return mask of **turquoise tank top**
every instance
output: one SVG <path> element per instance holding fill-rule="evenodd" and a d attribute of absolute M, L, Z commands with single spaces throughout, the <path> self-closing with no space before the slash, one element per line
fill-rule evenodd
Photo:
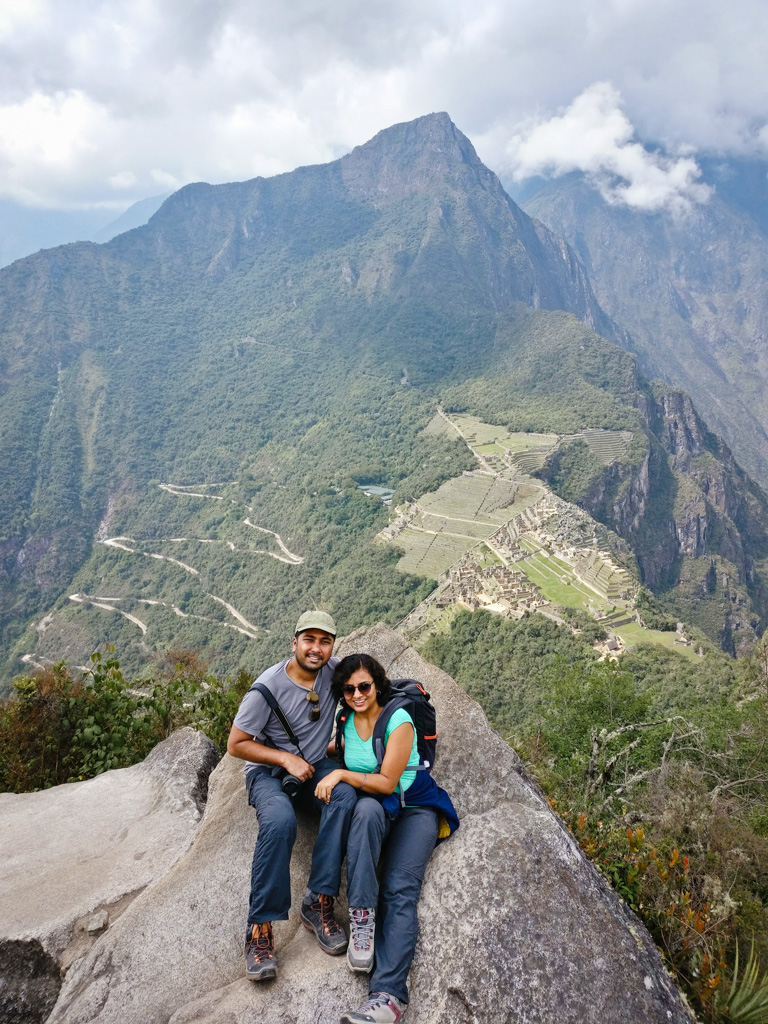
<path fill-rule="evenodd" d="M 346 720 L 344 731 L 344 760 L 349 770 L 369 773 L 375 771 L 377 764 L 371 737 L 365 741 L 360 738 L 354 725 L 355 715 L 353 711 Z M 413 727 L 413 720 L 404 709 L 399 708 L 392 714 L 385 731 L 385 746 L 392 731 L 406 722 Z M 418 753 L 415 727 L 414 726 L 412 747 L 408 762 L 408 766 L 421 764 Z M 404 793 L 416 778 L 416 771 L 405 771 L 401 777 L 400 788 Z"/>

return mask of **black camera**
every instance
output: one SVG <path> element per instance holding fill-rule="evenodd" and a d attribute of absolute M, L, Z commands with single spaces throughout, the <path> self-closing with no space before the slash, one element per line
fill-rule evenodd
<path fill-rule="evenodd" d="M 301 781 L 296 777 L 288 773 L 287 770 L 279 766 L 275 766 L 271 772 L 272 776 L 281 780 L 282 790 L 292 801 L 295 798 L 301 786 Z"/>

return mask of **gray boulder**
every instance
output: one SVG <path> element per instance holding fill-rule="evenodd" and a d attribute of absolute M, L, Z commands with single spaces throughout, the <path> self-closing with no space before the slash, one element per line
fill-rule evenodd
<path fill-rule="evenodd" d="M 489 726 L 480 708 L 445 674 L 424 662 L 393 630 L 381 625 L 353 633 L 340 644 L 341 654 L 363 649 L 380 658 L 392 676 L 412 676 L 423 680 L 437 705 L 440 739 L 436 777 L 452 795 L 463 821 L 460 829 L 431 858 L 420 906 L 421 936 L 411 974 L 410 1024 L 517 1022 L 529 1024 L 684 1024 L 693 1020 L 666 973 L 649 934 L 592 867 L 526 774 L 517 756 Z M 365 1000 L 366 978 L 349 973 L 343 958 L 327 958 L 299 923 L 297 909 L 306 881 L 313 836 L 312 821 L 302 821 L 294 855 L 292 879 L 294 905 L 290 920 L 275 927 L 280 973 L 276 981 L 254 985 L 243 977 L 242 945 L 256 820 L 247 803 L 240 764 L 227 756 L 212 775 L 205 817 L 188 851 L 165 876 L 143 892 L 70 971 L 49 1021 L 53 1024 L 249 1024 L 258 1019 L 277 1024 L 332 1024 L 344 1010 Z"/>
<path fill-rule="evenodd" d="M 92 780 L 29 794 L 1 794 L 0 801 L 0 1019 L 5 1022 L 45 1020 L 58 994 L 62 974 L 91 947 L 141 891 L 164 875 L 187 849 L 201 820 L 207 793 L 207 779 L 218 759 L 214 745 L 207 737 L 191 729 L 182 729 L 157 746 L 141 764 L 104 774 Z"/>

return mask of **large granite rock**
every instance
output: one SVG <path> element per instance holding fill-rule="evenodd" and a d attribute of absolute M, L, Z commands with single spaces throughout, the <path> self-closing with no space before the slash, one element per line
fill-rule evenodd
<path fill-rule="evenodd" d="M 29 1023 L 46 1018 L 58 994 L 62 973 L 89 948 L 141 891 L 164 875 L 187 849 L 200 822 L 205 803 L 208 777 L 218 759 L 214 745 L 203 734 L 184 728 L 156 747 L 142 764 L 104 774 L 92 780 L 30 794 L 0 794 L 0 1021 Z"/>
<path fill-rule="evenodd" d="M 420 906 L 421 936 L 411 976 L 410 1024 L 518 1022 L 522 1024 L 681 1024 L 693 1020 L 665 972 L 649 935 L 591 866 L 525 773 L 516 755 L 490 727 L 480 709 L 445 674 L 424 662 L 395 632 L 382 625 L 354 633 L 340 644 L 341 654 L 364 649 L 379 658 L 393 676 L 413 676 L 425 681 L 438 709 L 440 734 L 437 776 L 454 797 L 463 827 L 431 857 Z M 187 854 L 159 881 L 143 892 L 67 975 L 50 1024 L 251 1024 L 256 1019 L 278 1024 L 332 1024 L 343 1010 L 364 1001 L 367 978 L 350 974 L 343 959 L 324 955 L 298 921 L 297 907 L 305 885 L 312 842 L 312 823 L 303 821 L 294 855 L 292 879 L 294 905 L 290 920 L 275 927 L 280 973 L 275 981 L 256 985 L 243 978 L 242 944 L 256 817 L 247 805 L 240 764 L 226 757 L 212 775 L 205 817 Z"/>

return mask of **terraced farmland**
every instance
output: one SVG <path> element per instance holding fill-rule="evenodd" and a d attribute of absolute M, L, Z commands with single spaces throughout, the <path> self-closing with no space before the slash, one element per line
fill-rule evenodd
<path fill-rule="evenodd" d="M 631 431 L 616 431 L 597 429 L 587 429 L 579 434 L 566 436 L 563 440 L 582 439 L 587 443 L 593 455 L 605 465 L 609 465 L 616 461 L 625 457 L 634 435 Z"/>
<path fill-rule="evenodd" d="M 498 439 L 498 443 L 503 447 L 509 451 L 519 451 L 526 450 L 532 447 L 541 447 L 550 448 L 554 446 L 558 439 L 557 434 L 545 434 L 525 432 L 514 432 L 505 434 Z"/>
<path fill-rule="evenodd" d="M 422 497 L 417 504 L 418 511 L 407 528 L 397 535 L 396 543 L 406 551 L 399 564 L 400 570 L 436 578 L 467 550 L 488 537 L 513 516 L 533 503 L 542 494 L 542 488 L 486 475 L 458 477 L 446 482 L 436 491 Z"/>
<path fill-rule="evenodd" d="M 675 651 L 691 661 L 698 661 L 699 659 L 694 647 L 683 646 L 675 643 L 677 636 L 675 632 L 663 632 L 647 629 L 634 622 L 614 628 L 613 630 L 624 642 L 628 646 L 633 646 L 639 643 L 654 643 Z"/>
<path fill-rule="evenodd" d="M 517 564 L 540 589 L 546 598 L 556 604 L 588 611 L 603 599 L 597 592 L 578 578 L 572 566 L 562 559 L 544 550 L 537 539 L 529 535 L 524 535 L 520 540 L 520 546 L 526 551 L 530 552 L 530 556 Z"/>
<path fill-rule="evenodd" d="M 482 523 L 490 528 L 489 532 L 495 530 L 517 512 L 524 508 L 541 493 L 538 488 L 532 496 L 530 488 L 523 489 L 523 493 L 518 495 L 519 487 L 516 482 L 482 475 L 457 477 L 446 482 L 436 491 L 422 497 L 417 504 L 423 511 L 456 519 Z"/>
<path fill-rule="evenodd" d="M 410 529 L 406 529 L 398 535 L 396 543 L 406 551 L 397 566 L 401 571 L 436 579 L 476 541 L 466 540 L 442 534 L 431 534 Z"/>
<path fill-rule="evenodd" d="M 473 447 L 493 443 L 507 450 L 542 445 L 553 446 L 557 441 L 557 434 L 547 434 L 520 432 L 509 432 L 502 426 L 485 423 L 473 416 L 462 414 L 455 414 L 450 417 L 468 441 Z"/>
<path fill-rule="evenodd" d="M 562 579 L 547 566 L 546 561 L 538 556 L 531 557 L 516 564 L 538 588 L 549 602 L 566 607 L 589 611 L 590 596 L 578 586 Z"/>
<path fill-rule="evenodd" d="M 512 462 L 517 469 L 524 474 L 529 475 L 542 468 L 548 454 L 551 449 L 531 449 L 518 452 L 512 455 Z"/>

